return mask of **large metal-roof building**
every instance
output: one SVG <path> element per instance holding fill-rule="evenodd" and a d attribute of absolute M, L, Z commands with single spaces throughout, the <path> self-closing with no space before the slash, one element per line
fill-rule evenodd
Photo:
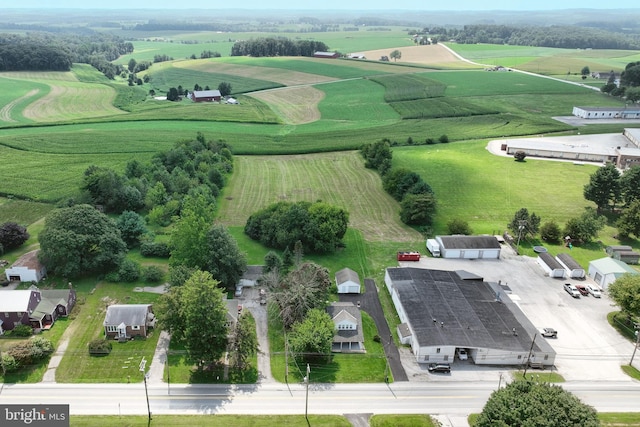
<path fill-rule="evenodd" d="M 528 362 L 549 366 L 555 363 L 555 353 L 551 346 L 537 333 L 537 329 L 497 283 L 487 283 L 481 277 L 466 271 L 448 271 L 413 268 L 386 268 L 385 281 L 401 321 L 399 333 L 404 343 L 410 345 L 418 363 L 452 362 L 457 349 L 466 348 L 475 364 L 500 365 L 523 365 Z"/>

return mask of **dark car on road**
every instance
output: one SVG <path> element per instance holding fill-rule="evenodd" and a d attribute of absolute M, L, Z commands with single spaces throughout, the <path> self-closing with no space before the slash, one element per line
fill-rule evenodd
<path fill-rule="evenodd" d="M 445 363 L 432 363 L 428 365 L 428 370 L 429 372 L 433 372 L 450 373 L 451 368 L 449 364 Z"/>
<path fill-rule="evenodd" d="M 589 296 L 589 292 L 585 285 L 580 284 L 576 284 L 575 286 L 576 288 L 582 296 Z"/>

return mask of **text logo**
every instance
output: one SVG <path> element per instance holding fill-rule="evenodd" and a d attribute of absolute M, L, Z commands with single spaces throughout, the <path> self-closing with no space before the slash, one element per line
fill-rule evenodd
<path fill-rule="evenodd" d="M 69 405 L 19 405 L 0 405 L 0 425 L 4 427 L 25 426 L 67 427 L 69 427 Z"/>

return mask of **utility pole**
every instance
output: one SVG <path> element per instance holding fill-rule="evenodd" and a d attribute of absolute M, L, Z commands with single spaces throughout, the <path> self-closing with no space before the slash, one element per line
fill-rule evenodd
<path fill-rule="evenodd" d="M 524 229 L 526 225 L 526 221 L 524 220 L 520 220 L 519 222 L 518 231 L 519 229 L 518 236 L 516 252 L 519 256 L 519 246 L 522 234 L 522 232 Z"/>
<path fill-rule="evenodd" d="M 144 357 L 143 357 L 140 363 L 139 368 L 140 372 L 142 372 L 144 381 L 146 399 L 148 411 L 148 421 L 150 422 L 152 419 L 149 400 L 147 384 L 147 374 L 145 371 L 146 361 Z"/>
<path fill-rule="evenodd" d="M 165 361 L 167 369 L 167 380 L 168 390 L 168 394 L 170 394 L 170 367 L 168 357 L 168 349 L 166 349 L 165 352 Z"/>
<path fill-rule="evenodd" d="M 524 371 L 523 378 L 526 379 L 526 373 L 529 366 L 530 361 L 534 345 L 536 336 L 537 336 L 537 333 L 535 333 L 531 344 L 528 356 L 526 362 Z"/>
<path fill-rule="evenodd" d="M 286 335 L 286 331 L 284 332 L 285 350 L 285 383 L 289 384 L 288 383 L 288 370 L 289 372 L 288 365 L 288 343 Z"/>
<path fill-rule="evenodd" d="M 305 410 L 305 419 L 307 420 L 307 424 L 309 424 L 308 415 L 308 395 L 309 391 L 310 373 L 310 367 L 308 363 L 306 371 L 307 375 L 303 378 L 306 384 L 306 389 Z"/>
<path fill-rule="evenodd" d="M 633 362 L 635 354 L 639 344 L 640 344 L 640 334 L 638 329 L 636 329 L 635 332 L 636 337 L 636 342 L 634 346 L 634 348 L 630 361 L 629 365 L 631 366 Z"/>

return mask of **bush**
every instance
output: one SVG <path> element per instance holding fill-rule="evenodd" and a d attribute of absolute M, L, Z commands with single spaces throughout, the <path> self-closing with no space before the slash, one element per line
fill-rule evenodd
<path fill-rule="evenodd" d="M 543 241 L 550 243 L 555 243 L 559 242 L 562 236 L 562 232 L 559 226 L 555 222 L 551 221 L 542 225 L 540 229 L 540 235 Z"/>
<path fill-rule="evenodd" d="M 35 337 L 31 339 L 20 343 L 10 348 L 7 353 L 16 360 L 15 361 L 20 367 L 30 365 L 43 359 L 53 352 L 53 345 L 48 339 L 41 337 Z"/>
<path fill-rule="evenodd" d="M 145 282 L 156 283 L 160 282 L 164 276 L 164 271 L 160 267 L 152 265 L 142 269 L 142 277 Z"/>
<path fill-rule="evenodd" d="M 151 257 L 170 258 L 170 249 L 168 244 L 163 242 L 145 242 L 141 244 L 140 249 L 141 254 L 146 257 Z"/>
<path fill-rule="evenodd" d="M 112 347 L 112 343 L 105 339 L 97 339 L 90 342 L 88 346 L 89 354 L 95 356 L 105 356 L 111 353 Z"/>
<path fill-rule="evenodd" d="M 471 229 L 469 225 L 466 221 L 459 219 L 453 219 L 447 223 L 447 227 L 450 234 L 471 235 L 473 234 Z"/>
<path fill-rule="evenodd" d="M 12 335 L 20 337 L 28 337 L 32 335 L 33 335 L 33 331 L 32 327 L 28 325 L 20 324 L 13 329 L 11 333 Z"/>
<path fill-rule="evenodd" d="M 11 372 L 16 370 L 20 368 L 20 364 L 16 361 L 14 357 L 7 353 L 2 353 L 0 356 L 0 363 L 2 364 L 3 368 L 6 372 Z"/>
<path fill-rule="evenodd" d="M 120 266 L 118 271 L 119 281 L 129 283 L 134 282 L 138 280 L 140 276 L 140 266 L 137 262 L 127 259 L 125 259 Z"/>
<path fill-rule="evenodd" d="M 514 153 L 514 159 L 517 161 L 522 162 L 524 161 L 526 157 L 526 153 L 524 151 L 520 150 L 519 150 Z"/>

